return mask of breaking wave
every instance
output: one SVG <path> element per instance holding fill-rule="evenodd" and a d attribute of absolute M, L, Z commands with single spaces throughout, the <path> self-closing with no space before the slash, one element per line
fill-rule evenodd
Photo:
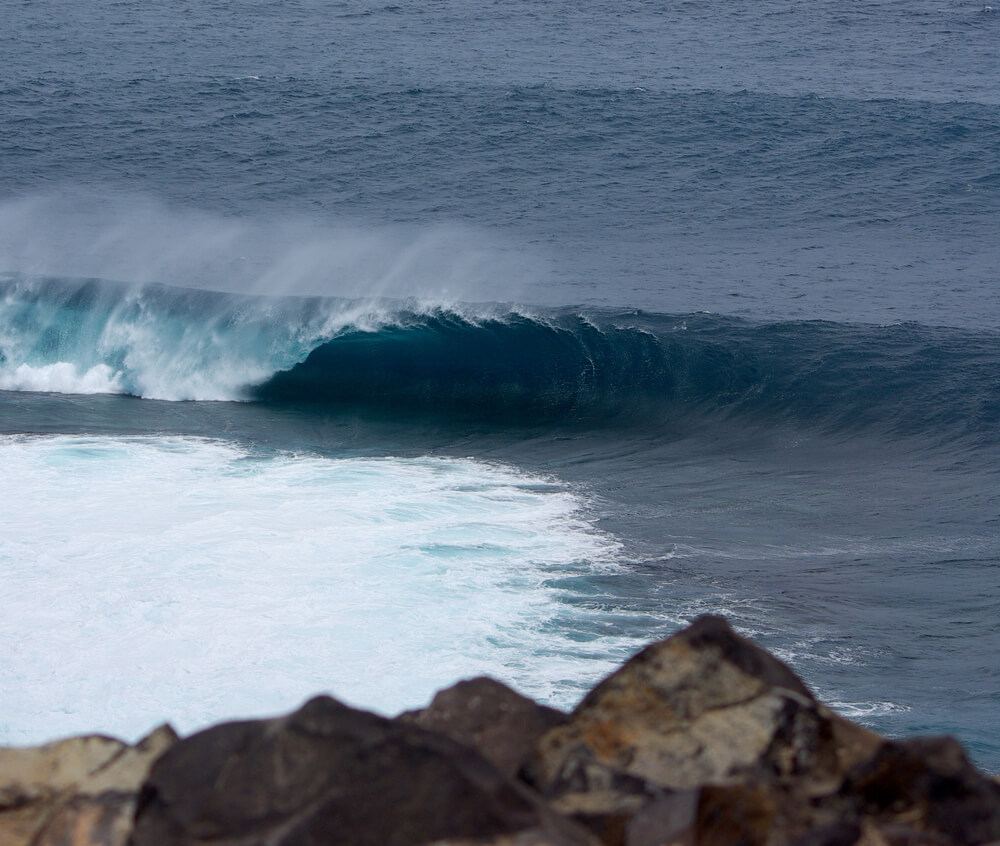
<path fill-rule="evenodd" d="M 325 405 L 354 412 L 429 415 L 515 424 L 658 425 L 692 415 L 749 415 L 763 422 L 784 420 L 845 430 L 871 427 L 893 432 L 992 435 L 1000 422 L 1000 334 L 909 324 L 870 326 L 817 321 L 758 323 L 706 314 L 680 315 L 573 309 L 525 310 L 502 304 L 450 307 L 405 301 L 289 297 L 269 298 L 149 285 L 7 277 L 0 282 L 0 389 L 81 393 L 121 393 L 166 400 L 231 400 Z"/>

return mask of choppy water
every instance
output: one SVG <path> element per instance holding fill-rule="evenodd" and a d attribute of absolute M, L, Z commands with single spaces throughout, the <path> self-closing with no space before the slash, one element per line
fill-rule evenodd
<path fill-rule="evenodd" d="M 223 2 L 158 6 L 124 2 L 7 5 L 0 52 L 0 494 L 1 634 L 0 742 L 28 742 L 95 729 L 135 736 L 167 717 L 186 730 L 233 715 L 282 710 L 322 688 L 383 711 L 413 706 L 458 676 L 487 671 L 564 708 L 633 649 L 707 610 L 721 613 L 789 661 L 826 700 L 885 733 L 956 732 L 984 767 L 997 771 L 1000 342 L 1000 98 L 995 85 L 1000 15 L 979 3 L 760 3 L 749 6 L 450 2 L 410 5 Z"/>

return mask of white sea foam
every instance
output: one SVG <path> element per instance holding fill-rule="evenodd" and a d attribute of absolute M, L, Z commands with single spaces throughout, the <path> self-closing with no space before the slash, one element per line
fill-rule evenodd
<path fill-rule="evenodd" d="M 134 738 L 164 719 L 186 732 L 220 719 L 279 712 L 322 690 L 386 713 L 424 703 L 435 690 L 469 674 L 489 673 L 554 704 L 567 706 L 631 646 L 588 628 L 587 611 L 569 610 L 547 578 L 614 565 L 617 543 L 587 522 L 581 497 L 558 483 L 472 460 L 336 458 L 256 454 L 229 443 L 179 438 L 15 437 L 0 438 L 0 494 L 4 503 L 0 556 L 0 678 L 0 743 L 38 742 L 59 735 L 97 730 Z"/>
<path fill-rule="evenodd" d="M 860 702 L 850 702 L 834 700 L 826 703 L 833 709 L 849 719 L 864 723 L 873 718 L 892 714 L 908 712 L 912 709 L 908 706 L 886 701 Z"/>
<path fill-rule="evenodd" d="M 118 394 L 123 392 L 120 372 L 114 372 L 107 364 L 97 364 L 82 372 L 71 362 L 57 362 L 51 364 L 38 366 L 22 363 L 11 369 L 7 370 L 0 368 L 0 390 L 87 394 L 102 393 Z"/>
<path fill-rule="evenodd" d="M 40 279 L 8 277 L 0 300 L 0 389 L 88 394 L 99 393 L 130 393 L 147 398 L 171 400 L 243 400 L 247 387 L 264 382 L 278 370 L 288 368 L 305 358 L 312 347 L 349 328 L 372 332 L 393 317 L 389 310 L 368 302 L 324 303 L 308 310 L 301 301 L 284 301 L 283 308 L 268 298 L 232 297 L 189 290 L 105 285 L 96 296 L 88 280 L 65 280 L 54 286 Z M 91 297 L 84 310 L 74 298 L 82 295 Z"/>

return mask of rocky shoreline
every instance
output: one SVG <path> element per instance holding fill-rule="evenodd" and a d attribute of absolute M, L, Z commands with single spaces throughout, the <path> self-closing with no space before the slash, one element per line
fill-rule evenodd
<path fill-rule="evenodd" d="M 703 617 L 671 638 L 648 646 L 593 689 L 570 715 L 547 708 L 486 677 L 465 681 L 439 693 L 427 708 L 387 719 L 321 695 L 284 717 L 222 724 L 181 739 L 166 725 L 133 746 L 100 735 L 74 738 L 37 747 L 0 749 L 0 846 L 402 846 L 406 844 L 529 846 L 933 846 L 1000 843 L 1000 782 L 976 770 L 953 738 L 888 740 L 833 713 L 778 659 L 734 632 L 721 617 Z"/>

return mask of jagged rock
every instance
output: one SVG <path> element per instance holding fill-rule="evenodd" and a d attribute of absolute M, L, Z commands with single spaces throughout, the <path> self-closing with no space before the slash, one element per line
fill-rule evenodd
<path fill-rule="evenodd" d="M 919 738 L 898 742 L 886 742 L 869 761 L 862 763 L 849 773 L 840 792 L 839 810 L 843 816 L 852 812 L 875 823 L 889 842 L 907 842 L 916 837 L 924 837 L 920 842 L 929 842 L 928 837 L 946 838 L 958 843 L 979 844 L 1000 841 L 1000 785 L 977 770 L 969 761 L 959 743 L 951 738 Z M 913 833 L 904 836 L 906 829 Z"/>
<path fill-rule="evenodd" d="M 57 809 L 48 818 L 31 841 L 31 846 L 125 846 L 131 830 L 137 794 L 108 791 L 95 796 L 75 796 Z"/>
<path fill-rule="evenodd" d="M 438 693 L 427 708 L 402 714 L 397 719 L 446 735 L 457 741 L 473 748 L 508 775 L 515 776 L 534 751 L 540 737 L 548 730 L 567 721 L 567 714 L 539 704 L 491 678 L 479 677 L 462 681 Z"/>
<path fill-rule="evenodd" d="M 856 822 L 848 821 L 835 821 L 835 822 L 814 826 L 794 841 L 794 846 L 854 846 L 860 842 L 868 844 L 872 834 L 864 833 L 861 825 Z"/>
<path fill-rule="evenodd" d="M 1000 825 L 1000 790 L 993 780 L 979 773 L 966 758 L 960 746 L 952 739 L 923 738 L 904 742 L 884 742 L 871 759 L 854 767 L 846 776 L 837 794 L 812 797 L 793 780 L 770 778 L 704 786 L 675 793 L 645 804 L 628 822 L 623 846 L 873 846 L 955 846 L 996 842 Z"/>
<path fill-rule="evenodd" d="M 659 796 L 646 802 L 623 821 L 620 831 L 606 829 L 612 836 L 602 838 L 606 846 L 757 846 L 790 846 L 807 831 L 835 820 L 829 813 L 815 808 L 801 795 L 775 781 L 759 781 L 739 784 L 711 785 L 676 791 L 662 791 Z M 835 846 L 822 840 L 811 846 Z M 854 839 L 839 846 L 854 846 Z"/>
<path fill-rule="evenodd" d="M 1000 781 L 977 772 L 953 739 L 926 738 L 892 743 L 835 715 L 819 703 L 788 666 L 733 632 L 724 620 L 707 616 L 666 641 L 651 645 L 596 687 L 569 717 L 535 703 L 489 678 L 468 680 L 438 694 L 428 708 L 389 720 L 320 696 L 284 718 L 223 724 L 180 742 L 167 726 L 134 747 L 106 737 L 77 738 L 32 749 L 0 749 L 0 846 L 344 846 L 716 846 L 1000 846 Z"/>
<path fill-rule="evenodd" d="M 553 840 L 544 832 L 537 830 L 532 830 L 512 835 L 501 835 L 485 839 L 449 839 L 434 842 L 431 846 L 560 846 L 565 840 Z"/>
<path fill-rule="evenodd" d="M 451 839 L 436 841 L 430 846 L 560 846 L 565 840 L 555 840 L 543 831 L 535 829 L 511 835 L 501 835 L 484 839 Z"/>
<path fill-rule="evenodd" d="M 801 680 L 781 661 L 734 632 L 722 617 L 703 617 L 673 637 L 645 648 L 587 695 L 565 725 L 553 728 L 540 739 L 537 756 L 529 767 L 530 777 L 548 796 L 563 793 L 576 774 L 590 767 L 605 767 L 672 790 L 687 789 L 709 784 L 724 785 L 756 779 L 796 780 L 806 794 L 823 795 L 837 790 L 847 769 L 870 757 L 883 741 L 877 735 L 844 720 L 817 702 Z"/>
<path fill-rule="evenodd" d="M 626 840 L 626 830 L 631 819 L 644 807 L 667 794 L 664 789 L 656 785 L 593 762 L 588 762 L 581 767 L 564 773 L 558 790 L 549 796 L 550 804 L 557 811 L 572 818 L 586 827 L 598 837 L 605 846 L 622 846 Z"/>
<path fill-rule="evenodd" d="M 678 846 L 697 846 L 697 819 L 699 790 L 685 790 L 668 795 L 648 803 L 627 822 L 624 833 L 623 846 L 664 846 L 669 843 Z"/>
<path fill-rule="evenodd" d="M 443 735 L 351 708 L 328 697 L 317 697 L 286 718 L 219 725 L 179 742 L 154 765 L 140 795 L 132 841 L 135 846 L 265 846 L 317 846 L 334 842 L 343 846 L 395 846 L 472 841 L 575 846 L 592 842 L 586 832 L 549 810 L 540 799 L 467 747 Z"/>
<path fill-rule="evenodd" d="M 170 726 L 162 726 L 134 746 L 106 736 L 88 736 L 71 738 L 36 747 L 0 748 L 0 846 L 19 846 L 23 844 L 81 846 L 88 844 L 116 846 L 125 842 L 130 823 L 134 797 L 154 760 L 178 738 Z"/>

